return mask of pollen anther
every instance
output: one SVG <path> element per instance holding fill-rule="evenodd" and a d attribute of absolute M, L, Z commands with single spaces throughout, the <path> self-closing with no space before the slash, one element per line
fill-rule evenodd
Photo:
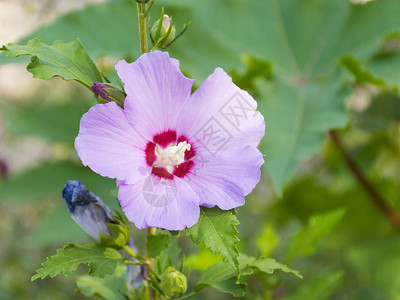
<path fill-rule="evenodd" d="M 153 166 L 166 168 L 169 173 L 173 172 L 175 166 L 179 165 L 185 161 L 185 152 L 191 150 L 191 145 L 185 141 L 176 144 L 178 145 L 173 144 L 163 149 L 157 145 L 155 151 L 157 159 Z"/>

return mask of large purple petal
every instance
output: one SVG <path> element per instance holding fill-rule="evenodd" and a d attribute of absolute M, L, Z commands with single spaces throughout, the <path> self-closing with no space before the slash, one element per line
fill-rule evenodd
<path fill-rule="evenodd" d="M 142 178 L 146 167 L 144 150 L 146 141 L 134 130 L 128 121 L 122 109 L 114 102 L 111 102 L 106 104 L 98 104 L 91 108 L 81 119 L 79 133 L 75 141 L 75 146 L 79 156 L 85 166 L 89 166 L 92 170 L 103 176 L 114 178 L 128 182 L 134 182 Z"/>
<path fill-rule="evenodd" d="M 220 152 L 214 157 L 207 154 L 203 155 L 200 153 L 194 158 L 195 162 L 195 167 L 188 176 L 189 182 L 191 186 L 200 197 L 200 205 L 208 207 L 212 207 L 216 205 L 222 209 L 231 209 L 240 206 L 244 204 L 244 197 L 250 193 L 259 181 L 261 172 L 260 168 L 263 163 L 263 157 L 257 148 L 248 145 L 240 148 L 231 148 Z"/>
<path fill-rule="evenodd" d="M 226 74 L 221 68 L 217 68 L 201 85 L 197 91 L 191 96 L 190 100 L 181 113 L 178 123 L 178 128 L 181 134 L 184 134 L 198 141 L 203 147 L 214 155 L 219 151 L 233 146 L 238 147 L 245 145 L 257 146 L 264 135 L 265 131 L 265 125 L 263 116 L 256 110 L 257 103 L 246 91 L 242 90 L 233 83 L 231 77 Z"/>
<path fill-rule="evenodd" d="M 181 230 L 187 227 L 193 226 L 197 221 L 200 213 L 198 196 L 193 190 L 188 183 L 178 177 L 173 180 L 162 181 L 158 178 L 154 176 L 149 176 L 148 178 L 133 185 L 120 184 L 118 197 L 121 204 L 122 209 L 129 220 L 134 223 L 137 228 L 142 229 L 152 227 L 158 227 L 170 230 Z"/>
<path fill-rule="evenodd" d="M 189 99 L 193 82 L 193 80 L 187 78 L 180 72 L 178 61 L 169 57 L 167 52 L 154 51 L 149 53 L 144 54 L 134 62 L 129 64 L 125 61 L 119 61 L 116 67 L 119 76 L 124 83 L 127 96 L 124 106 L 126 116 L 136 130 L 147 139 L 151 140 L 155 134 L 163 132 L 169 129 L 175 129 L 177 120 L 182 109 Z"/>

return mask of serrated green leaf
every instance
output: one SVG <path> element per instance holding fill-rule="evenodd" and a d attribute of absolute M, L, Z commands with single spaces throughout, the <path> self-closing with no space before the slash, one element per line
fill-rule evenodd
<path fill-rule="evenodd" d="M 288 252 L 286 257 L 286 261 L 288 262 L 292 261 L 295 257 L 300 256 L 305 256 L 310 255 L 315 252 L 319 240 L 329 234 L 342 219 L 346 210 L 340 209 L 334 211 L 323 214 L 316 215 L 311 218 L 306 226 L 297 233 L 290 243 L 288 248 Z"/>
<path fill-rule="evenodd" d="M 70 41 L 75 40 L 77 35 L 85 46 L 85 48 L 92 58 L 96 58 L 105 55 L 111 55 L 118 58 L 128 55 L 136 57 L 140 55 L 139 40 L 135 38 L 138 34 L 137 20 L 134 16 L 136 15 L 136 4 L 129 0 L 113 1 L 86 5 L 80 9 L 74 10 L 58 18 L 51 24 L 41 27 L 19 41 L 18 43 L 27 43 L 30 39 L 39 38 L 49 45 L 56 40 Z M 2 58 L 1 63 L 10 63 L 9 59 Z"/>
<path fill-rule="evenodd" d="M 0 50 L 7 51 L 7 56 L 12 57 L 17 57 L 23 55 L 27 55 L 31 56 L 31 63 L 28 63 L 27 70 L 32 73 L 34 78 L 47 80 L 52 78 L 58 76 L 66 80 L 75 80 L 90 88 L 93 82 L 102 82 L 102 77 L 97 68 L 83 47 L 79 39 L 65 44 L 61 41 L 56 41 L 50 46 L 44 43 L 39 39 L 32 39 L 25 45 L 20 45 L 11 43 L 7 46 L 3 46 Z"/>
<path fill-rule="evenodd" d="M 73 273 L 80 264 L 87 264 L 89 267 L 89 275 L 96 276 L 103 278 L 107 275 L 112 274 L 118 264 L 124 259 L 118 251 L 112 248 L 107 248 L 98 244 L 84 245 L 70 243 L 61 249 L 58 249 L 57 254 L 46 259 L 48 260 L 42 264 L 42 268 L 36 270 L 37 274 L 32 277 L 32 281 L 39 278 L 43 279 L 48 276 L 52 278 L 59 274 L 63 274 L 67 276 Z"/>
<path fill-rule="evenodd" d="M 301 274 L 297 271 L 290 268 L 285 265 L 278 262 L 274 259 L 270 258 L 259 258 L 249 262 L 248 265 L 252 267 L 256 268 L 265 273 L 269 274 L 273 274 L 276 270 L 280 270 L 286 273 L 290 273 L 296 276 L 301 279 L 303 278 Z"/>
<path fill-rule="evenodd" d="M 155 235 L 148 235 L 147 240 L 147 255 L 150 257 L 154 257 L 160 254 L 162 250 L 166 249 L 168 247 L 170 239 L 170 235 L 168 234 L 157 234 Z"/>
<path fill-rule="evenodd" d="M 223 257 L 224 261 L 228 262 L 237 273 L 240 273 L 237 258 L 239 254 L 236 244 L 239 240 L 236 227 L 239 223 L 233 210 L 227 211 L 223 211 L 216 207 L 214 208 L 207 208 L 201 207 L 201 212 L 197 224 L 187 230 L 187 234 L 190 236 L 194 243 L 198 244 L 202 243 L 214 253 L 212 254 L 219 254 Z"/>
<path fill-rule="evenodd" d="M 98 296 L 106 300 L 126 300 L 123 294 L 127 295 L 126 276 L 126 266 L 118 265 L 115 270 L 114 274 L 103 279 L 101 278 L 86 275 L 80 276 L 76 279 L 76 283 L 78 288 L 78 292 L 82 293 L 85 297 L 91 297 Z"/>
<path fill-rule="evenodd" d="M 299 272 L 291 269 L 285 265 L 278 262 L 273 259 L 269 258 L 260 258 L 258 259 L 242 254 L 238 257 L 240 272 L 241 270 L 241 277 L 246 276 L 253 274 L 253 269 L 256 268 L 261 271 L 268 274 L 273 274 L 275 270 L 279 270 L 287 273 L 291 273 L 299 278 L 303 278 L 299 273 Z M 228 263 L 220 262 L 213 265 L 204 271 L 200 276 L 198 280 L 194 289 L 195 291 L 199 291 L 207 286 L 214 286 L 220 283 L 235 277 L 235 273 Z"/>

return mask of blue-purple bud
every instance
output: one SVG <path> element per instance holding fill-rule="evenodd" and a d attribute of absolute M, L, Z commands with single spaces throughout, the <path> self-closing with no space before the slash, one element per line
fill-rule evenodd
<path fill-rule="evenodd" d="M 127 242 L 130 248 L 137 252 L 132 238 L 129 238 L 129 231 L 126 226 L 117 222 L 118 218 L 113 219 L 111 210 L 104 204 L 98 196 L 88 190 L 81 181 L 75 181 L 71 180 L 66 183 L 62 192 L 62 196 L 71 215 L 75 222 L 94 239 L 102 242 L 106 242 L 114 240 L 114 245 L 121 247 Z M 142 284 L 145 273 L 145 269 L 143 265 L 127 265 L 127 280 L 128 286 L 137 289 Z M 127 260 L 137 262 L 139 262 L 135 259 L 126 254 Z M 101 238 L 100 234 L 104 235 Z M 112 227 L 109 228 L 107 224 Z M 118 228 L 115 232 L 113 231 Z"/>
<path fill-rule="evenodd" d="M 100 232 L 104 235 L 109 235 L 109 230 L 106 223 L 113 222 L 110 209 L 103 203 L 99 197 L 88 190 L 81 181 L 73 181 L 71 180 L 66 183 L 62 192 L 62 196 L 71 215 L 71 216 L 76 223 L 93 238 L 98 241 L 100 240 Z"/>

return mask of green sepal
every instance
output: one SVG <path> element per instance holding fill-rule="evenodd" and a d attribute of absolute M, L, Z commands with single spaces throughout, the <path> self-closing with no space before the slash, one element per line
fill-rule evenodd
<path fill-rule="evenodd" d="M 165 295 L 170 298 L 178 298 L 182 296 L 186 292 L 188 284 L 186 276 L 172 267 L 168 267 L 160 277 L 160 282 L 159 287 L 163 293 Z"/>
<path fill-rule="evenodd" d="M 129 241 L 130 235 L 129 227 L 124 223 L 121 217 L 117 216 L 113 216 L 115 223 L 107 223 L 107 226 L 109 230 L 109 234 L 107 235 L 100 233 L 100 243 L 106 246 L 111 247 L 122 248 L 126 245 L 127 245 Z"/>

